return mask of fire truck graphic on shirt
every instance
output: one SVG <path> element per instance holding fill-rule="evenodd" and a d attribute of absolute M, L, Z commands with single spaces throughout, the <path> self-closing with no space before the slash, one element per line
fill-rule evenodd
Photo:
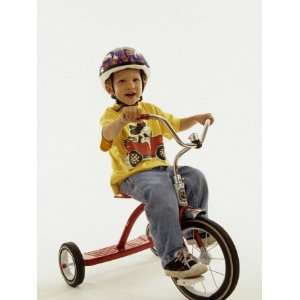
<path fill-rule="evenodd" d="M 124 142 L 125 147 L 127 151 L 127 161 L 130 165 L 130 166 L 134 167 L 142 161 L 151 159 L 156 157 L 162 160 L 166 160 L 164 147 L 163 143 L 163 139 L 162 135 L 160 135 L 153 137 L 151 129 L 147 126 L 144 120 L 142 123 L 133 124 L 133 123 L 129 124 L 129 131 L 130 133 L 128 137 Z"/>

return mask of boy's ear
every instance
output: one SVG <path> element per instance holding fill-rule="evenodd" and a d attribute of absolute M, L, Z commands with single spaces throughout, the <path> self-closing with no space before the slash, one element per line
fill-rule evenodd
<path fill-rule="evenodd" d="M 146 86 L 148 78 L 147 77 L 145 73 L 143 73 L 145 72 L 141 70 L 141 76 L 144 84 L 144 88 Z"/>
<path fill-rule="evenodd" d="M 105 84 L 105 88 L 107 92 L 111 95 L 113 94 L 113 91 L 111 79 L 107 79 L 109 80 L 106 80 Z"/>

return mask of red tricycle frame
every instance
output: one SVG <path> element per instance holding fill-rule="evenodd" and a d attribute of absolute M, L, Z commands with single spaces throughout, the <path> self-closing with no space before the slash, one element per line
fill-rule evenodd
<path fill-rule="evenodd" d="M 113 260 L 133 254 L 142 251 L 146 249 L 153 248 L 154 246 L 153 242 L 150 236 L 145 235 L 141 235 L 134 239 L 128 241 L 128 238 L 134 225 L 136 221 L 139 217 L 144 211 L 144 204 L 140 204 L 132 213 L 128 219 L 119 241 L 118 244 L 93 251 L 84 253 L 83 258 L 85 266 L 90 266 Z M 188 207 L 180 207 L 179 215 L 180 221 Z M 131 198 L 129 195 L 119 194 L 114 197 L 117 198 Z M 201 243 L 201 238 L 199 242 Z"/>

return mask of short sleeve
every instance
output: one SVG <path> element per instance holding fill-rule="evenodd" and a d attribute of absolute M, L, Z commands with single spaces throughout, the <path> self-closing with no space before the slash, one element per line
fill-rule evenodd
<path fill-rule="evenodd" d="M 180 129 L 180 119 L 169 113 L 162 111 L 159 107 L 155 106 L 155 113 L 163 117 L 169 122 L 176 132 L 178 132 Z M 163 123 L 159 122 L 163 136 L 169 139 L 172 139 L 173 137 L 170 132 L 169 130 Z"/>
<path fill-rule="evenodd" d="M 104 138 L 102 131 L 103 127 L 107 126 L 109 124 L 117 119 L 118 115 L 117 113 L 108 109 L 107 109 L 101 117 L 100 119 L 101 135 L 100 146 L 100 150 L 104 151 L 108 151 L 111 147 L 112 145 L 112 141 L 108 141 L 108 140 Z"/>
<path fill-rule="evenodd" d="M 101 117 L 100 120 L 100 126 L 103 127 L 104 127 L 117 119 L 118 115 L 116 112 L 112 111 L 109 109 L 107 109 Z"/>

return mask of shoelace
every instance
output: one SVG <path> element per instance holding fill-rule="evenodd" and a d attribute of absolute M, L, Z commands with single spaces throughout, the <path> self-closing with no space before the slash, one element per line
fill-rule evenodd
<path fill-rule="evenodd" d="M 180 250 L 176 253 L 176 255 L 175 262 L 179 261 L 183 263 L 183 264 L 189 266 L 190 268 L 189 262 L 191 261 L 195 261 L 195 259 L 189 252 L 184 249 Z"/>

